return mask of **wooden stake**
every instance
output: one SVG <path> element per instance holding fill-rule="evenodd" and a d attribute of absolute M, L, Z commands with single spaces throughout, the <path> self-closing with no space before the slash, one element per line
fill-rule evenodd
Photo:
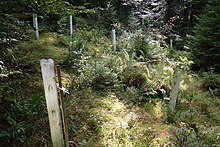
<path fill-rule="evenodd" d="M 62 88 L 62 84 L 61 73 L 60 66 L 58 65 L 55 67 L 57 67 L 58 85 L 59 83 L 60 92 L 60 96 L 61 112 L 63 125 L 64 133 L 64 138 L 66 146 L 67 147 L 69 147 L 69 143 L 68 132 L 67 121 L 65 115 L 64 100 L 64 96 Z"/>
<path fill-rule="evenodd" d="M 171 90 L 170 95 L 170 99 L 169 106 L 172 111 L 175 111 L 176 102 L 178 94 L 180 84 L 181 74 L 181 69 L 178 67 L 176 67 L 174 71 L 174 73 L 173 77 Z"/>
<path fill-rule="evenodd" d="M 49 119 L 50 128 L 53 147 L 62 147 L 64 146 L 63 141 L 63 135 L 62 124 L 61 120 L 59 104 L 57 92 L 56 80 L 55 78 L 54 63 L 52 59 L 47 60 L 43 59 L 40 62 L 41 66 L 43 81 L 44 85 L 44 89 L 46 98 L 47 107 Z"/>
<path fill-rule="evenodd" d="M 70 15 L 70 36 L 72 39 L 73 32 L 72 19 L 72 15 Z"/>
<path fill-rule="evenodd" d="M 35 31 L 36 38 L 38 41 L 39 37 L 38 24 L 37 15 L 35 14 L 33 14 L 33 23 Z"/>
<path fill-rule="evenodd" d="M 116 51 L 116 36 L 115 29 L 112 30 L 113 43 L 114 50 Z"/>
<path fill-rule="evenodd" d="M 72 15 L 70 15 L 70 49 L 73 49 L 73 40 L 72 42 L 73 36 L 73 28 Z"/>

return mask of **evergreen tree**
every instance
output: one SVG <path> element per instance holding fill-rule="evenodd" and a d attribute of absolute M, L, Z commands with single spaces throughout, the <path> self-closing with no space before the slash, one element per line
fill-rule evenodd
<path fill-rule="evenodd" d="M 209 3 L 205 7 L 203 14 L 202 14 L 198 17 L 198 21 L 194 28 L 194 36 L 191 36 L 190 39 L 193 57 L 193 59 L 196 64 L 194 65 L 194 69 L 197 70 L 202 70 L 200 69 L 207 70 L 213 67 L 216 72 L 220 72 L 220 41 L 220 5 L 219 0 L 210 0 Z"/>
<path fill-rule="evenodd" d="M 196 16 L 197 16 L 201 15 L 205 6 L 208 2 L 210 0 L 166 0 L 166 14 L 164 18 L 165 22 L 165 28 L 164 32 L 168 37 L 170 39 L 174 39 L 174 40 L 173 44 L 175 49 L 180 50 L 185 50 L 184 47 L 186 43 L 186 37 L 188 34 L 192 34 L 193 27 L 195 26 L 196 20 Z"/>

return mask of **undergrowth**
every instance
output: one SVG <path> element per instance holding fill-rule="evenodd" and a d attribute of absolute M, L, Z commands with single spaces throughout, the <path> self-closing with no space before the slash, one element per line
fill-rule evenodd
<path fill-rule="evenodd" d="M 175 61 L 178 58 L 170 55 L 167 48 L 158 46 L 158 43 L 149 36 L 147 31 L 139 30 L 135 33 L 131 31 L 125 31 L 125 28 L 117 28 L 119 31 L 117 51 L 114 51 L 111 42 L 110 34 L 111 30 L 100 29 L 90 26 L 82 19 L 76 19 L 77 23 L 75 31 L 75 35 L 72 39 L 66 34 L 67 30 L 62 30 L 62 34 L 47 34 L 41 35 L 41 40 L 30 40 L 22 43 L 8 51 L 4 57 L 0 59 L 0 78 L 1 82 L 0 87 L 0 106 L 1 110 L 0 117 L 0 137 L 1 141 L 0 145 L 23 146 L 51 146 L 45 100 L 39 64 L 39 60 L 43 58 L 53 58 L 57 64 L 61 64 L 63 68 L 63 77 L 65 82 L 69 84 L 70 95 L 65 95 L 66 107 L 66 113 L 71 143 L 77 146 L 123 146 L 127 147 L 138 146 L 164 146 L 168 145 L 185 146 L 193 146 L 197 144 L 210 146 L 218 141 L 217 137 L 219 132 L 220 117 L 219 110 L 220 103 L 219 94 L 219 85 L 218 74 L 211 73 L 202 73 L 200 74 L 192 73 L 188 70 L 183 70 L 177 102 L 176 111 L 172 113 L 168 108 L 168 100 L 171 87 L 171 82 L 175 64 L 180 63 Z M 162 73 L 160 68 L 163 54 L 167 54 Z M 211 125 L 212 130 L 206 131 L 210 127 Z M 183 57 L 178 57 L 182 59 L 189 61 Z M 71 42 L 73 46 L 69 48 Z"/>
<path fill-rule="evenodd" d="M 53 58 L 57 63 L 60 62 L 67 49 L 56 46 L 57 39 L 54 34 L 43 34 L 40 40 L 31 40 L 26 42 L 22 42 L 17 46 L 11 49 L 9 52 L 5 52 L 6 58 L 1 58 L 2 66 L 1 64 L 0 82 L 1 80 L 0 89 L 0 106 L 1 110 L 0 119 L 1 123 L 0 128 L 0 138 L 1 142 L 0 145 L 20 146 L 25 144 L 29 146 L 35 145 L 46 144 L 42 139 L 46 140 L 50 139 L 50 135 L 42 135 L 45 134 L 49 134 L 49 131 L 47 115 L 44 92 L 43 93 L 43 88 L 39 63 L 40 59 L 45 58 Z M 44 133 L 38 130 L 41 128 L 45 128 Z M 28 141 L 31 140 L 31 143 Z"/>

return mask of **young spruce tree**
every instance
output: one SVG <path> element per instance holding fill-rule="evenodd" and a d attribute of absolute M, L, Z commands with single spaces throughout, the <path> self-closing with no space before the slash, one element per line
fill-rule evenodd
<path fill-rule="evenodd" d="M 209 3 L 206 5 L 204 10 L 202 14 L 198 17 L 198 21 L 195 26 L 194 29 L 194 36 L 191 36 L 190 40 L 194 63 L 195 61 L 194 69 L 197 70 L 207 70 L 213 67 L 216 72 L 220 72 L 220 4 L 219 0 L 209 0 Z"/>

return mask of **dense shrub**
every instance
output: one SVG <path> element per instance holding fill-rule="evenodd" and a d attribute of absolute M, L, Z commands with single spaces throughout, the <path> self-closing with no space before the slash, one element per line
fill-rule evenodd
<path fill-rule="evenodd" d="M 80 74 L 76 81 L 79 86 L 79 87 L 90 86 L 96 90 L 100 90 L 113 89 L 118 86 L 120 85 L 120 81 L 118 78 L 118 74 L 117 67 L 111 67 L 118 61 L 116 60 L 112 60 L 111 56 L 109 57 L 104 55 L 101 57 L 100 57 L 97 55 L 93 55 L 91 58 L 91 56 L 83 58 L 85 59 L 80 70 L 79 69 L 79 74 Z"/>
<path fill-rule="evenodd" d="M 152 57 L 152 48 L 150 46 L 148 41 L 146 37 L 142 36 L 140 37 L 138 37 L 134 38 L 134 51 L 136 55 L 137 58 L 141 60 L 140 61 L 150 60 Z"/>
<path fill-rule="evenodd" d="M 171 133 L 170 139 L 173 145 L 181 147 L 192 146 L 214 146 L 218 145 L 217 139 L 218 137 L 218 132 L 220 128 L 218 127 L 209 127 L 207 128 L 201 127 L 199 131 L 196 132 L 193 128 L 190 127 L 186 124 L 182 122 L 181 122 L 179 127 L 177 128 L 171 128 L 170 131 L 170 135 Z"/>
<path fill-rule="evenodd" d="M 210 92 L 216 96 L 220 96 L 220 77 L 219 79 L 220 75 L 218 74 L 216 74 L 211 71 L 209 72 L 204 72 L 199 75 L 202 77 L 202 85 L 205 90 L 209 90 Z"/>
<path fill-rule="evenodd" d="M 131 86 L 138 88 L 144 87 L 143 86 L 146 80 L 144 76 L 142 74 L 138 73 L 132 73 L 130 74 L 125 76 L 124 79 L 124 83 L 126 87 L 133 87 Z"/>

